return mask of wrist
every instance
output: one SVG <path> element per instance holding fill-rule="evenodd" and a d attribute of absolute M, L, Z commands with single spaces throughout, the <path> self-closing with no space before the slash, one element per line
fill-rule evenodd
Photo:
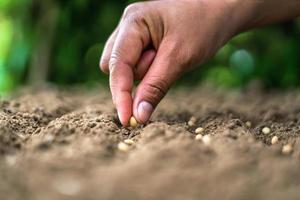
<path fill-rule="evenodd" d="M 220 43 L 221 45 L 226 42 L 233 37 L 241 32 L 246 30 L 250 28 L 252 23 L 255 18 L 257 11 L 257 0 L 199 0 L 189 0 L 191 1 L 198 2 L 199 5 L 206 8 L 204 10 L 208 11 L 210 16 L 209 21 L 217 26 L 222 27 L 220 34 L 221 41 Z"/>
<path fill-rule="evenodd" d="M 235 34 L 244 31 L 267 24 L 280 22 L 298 17 L 300 16 L 300 0 L 289 0 L 285 2 L 281 0 L 226 0 L 228 5 L 231 5 L 232 14 L 232 18 L 236 23 L 237 25 Z"/>
<path fill-rule="evenodd" d="M 231 36 L 234 36 L 255 26 L 256 20 L 257 22 L 257 18 L 260 8 L 259 10 L 259 5 L 258 1 L 254 0 L 246 1 L 248 0 L 225 0 L 227 1 L 223 1 L 225 5 L 224 5 L 226 10 L 227 8 L 228 16 L 228 23 L 230 23 L 232 27 L 231 26 L 232 33 L 231 31 Z"/>

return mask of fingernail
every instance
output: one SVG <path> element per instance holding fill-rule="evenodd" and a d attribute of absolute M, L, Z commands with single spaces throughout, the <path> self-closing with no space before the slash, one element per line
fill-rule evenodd
<path fill-rule="evenodd" d="M 119 110 L 117 110 L 117 114 L 120 122 L 123 126 L 126 126 L 123 121 L 121 117 L 121 114 Z"/>
<path fill-rule="evenodd" d="M 149 119 L 153 111 L 153 107 L 149 102 L 143 101 L 139 103 L 138 108 L 138 121 L 143 122 L 141 123 L 146 123 Z"/>

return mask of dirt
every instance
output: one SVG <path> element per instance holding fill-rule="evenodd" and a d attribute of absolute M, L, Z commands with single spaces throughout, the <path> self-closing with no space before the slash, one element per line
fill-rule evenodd
<path fill-rule="evenodd" d="M 188 199 L 300 199 L 300 91 L 268 92 L 251 88 L 237 91 L 222 90 L 210 87 L 189 89 L 184 88 L 171 91 L 159 107 L 148 124 L 134 129 L 124 128 L 119 124 L 108 90 L 99 88 L 91 90 L 82 88 L 62 90 L 55 89 L 31 90 L 23 90 L 8 100 L 0 102 L 0 199 L 7 200 L 20 199 L 24 200 L 81 199 L 93 200 L 100 199 L 168 199 L 177 200 Z M 203 134 L 210 136 L 211 142 L 207 144 L 199 140 L 195 140 L 195 129 L 200 126 L 204 128 Z M 135 143 L 126 150 L 118 149 L 118 144 L 126 139 L 132 139 Z M 290 143 L 294 150 L 288 155 L 282 153 L 282 146 Z M 269 144 L 274 135 L 279 136 L 279 143 L 274 145 Z M 192 127 L 187 123 L 192 116 L 197 120 Z M 264 127 L 269 127 L 271 131 L 268 135 L 261 132 Z"/>

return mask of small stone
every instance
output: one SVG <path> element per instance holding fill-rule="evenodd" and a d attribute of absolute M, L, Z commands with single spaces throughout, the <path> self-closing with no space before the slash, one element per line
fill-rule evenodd
<path fill-rule="evenodd" d="M 200 141 L 198 140 L 202 140 L 203 136 L 201 134 L 197 134 L 195 137 L 195 140 Z"/>
<path fill-rule="evenodd" d="M 277 136 L 273 136 L 275 137 L 272 137 L 271 142 L 272 145 L 274 145 L 278 143 L 279 142 L 279 138 Z"/>
<path fill-rule="evenodd" d="M 202 140 L 205 146 L 206 144 L 207 146 L 211 144 L 211 137 L 208 135 L 204 135 L 206 136 L 203 136 Z"/>
<path fill-rule="evenodd" d="M 132 128 L 136 128 L 138 125 L 138 123 L 136 119 L 132 116 L 130 119 L 130 125 Z"/>
<path fill-rule="evenodd" d="M 249 121 L 248 121 L 245 123 L 246 127 L 251 128 L 252 127 L 252 123 Z"/>
<path fill-rule="evenodd" d="M 287 144 L 283 146 L 282 149 L 282 154 L 287 155 L 291 154 L 293 150 L 293 148 L 291 144 Z"/>
<path fill-rule="evenodd" d="M 134 145 L 136 143 L 134 141 L 130 139 L 126 139 L 125 141 L 124 139 L 124 143 L 128 145 Z"/>
<path fill-rule="evenodd" d="M 195 124 L 197 120 L 193 115 L 188 122 L 188 125 L 191 126 L 195 126 Z"/>
<path fill-rule="evenodd" d="M 200 127 L 198 127 L 195 131 L 196 134 L 200 134 L 204 132 L 204 128 Z"/>
<path fill-rule="evenodd" d="M 125 143 L 124 142 L 120 142 L 118 145 L 118 149 L 123 152 L 127 152 L 129 150 L 129 146 Z"/>
<path fill-rule="evenodd" d="M 265 134 L 270 134 L 271 130 L 269 127 L 265 127 L 262 129 L 262 133 Z"/>

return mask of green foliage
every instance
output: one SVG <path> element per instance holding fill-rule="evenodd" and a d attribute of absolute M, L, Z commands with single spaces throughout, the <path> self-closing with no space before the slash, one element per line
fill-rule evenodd
<path fill-rule="evenodd" d="M 59 84 L 69 84 L 93 82 L 107 83 L 107 76 L 100 72 L 98 65 L 100 56 L 107 39 L 118 23 L 120 17 L 125 6 L 136 1 L 104 0 L 26 0 L 0 0 L 0 93 L 5 93 L 13 89 L 17 86 L 32 81 L 30 74 L 34 66 L 33 59 L 36 55 L 41 56 L 48 66 L 47 73 L 47 81 Z M 186 74 L 178 83 L 192 85 L 197 84 L 202 80 L 207 80 L 217 84 L 230 87 L 243 86 L 253 79 L 260 79 L 269 87 L 291 87 L 300 85 L 300 62 L 299 58 L 300 48 L 300 21 L 295 21 L 242 34 L 236 37 L 221 49 L 210 62 L 192 72 Z M 38 47 L 41 42 L 45 42 L 46 47 L 51 51 L 42 54 Z"/>

